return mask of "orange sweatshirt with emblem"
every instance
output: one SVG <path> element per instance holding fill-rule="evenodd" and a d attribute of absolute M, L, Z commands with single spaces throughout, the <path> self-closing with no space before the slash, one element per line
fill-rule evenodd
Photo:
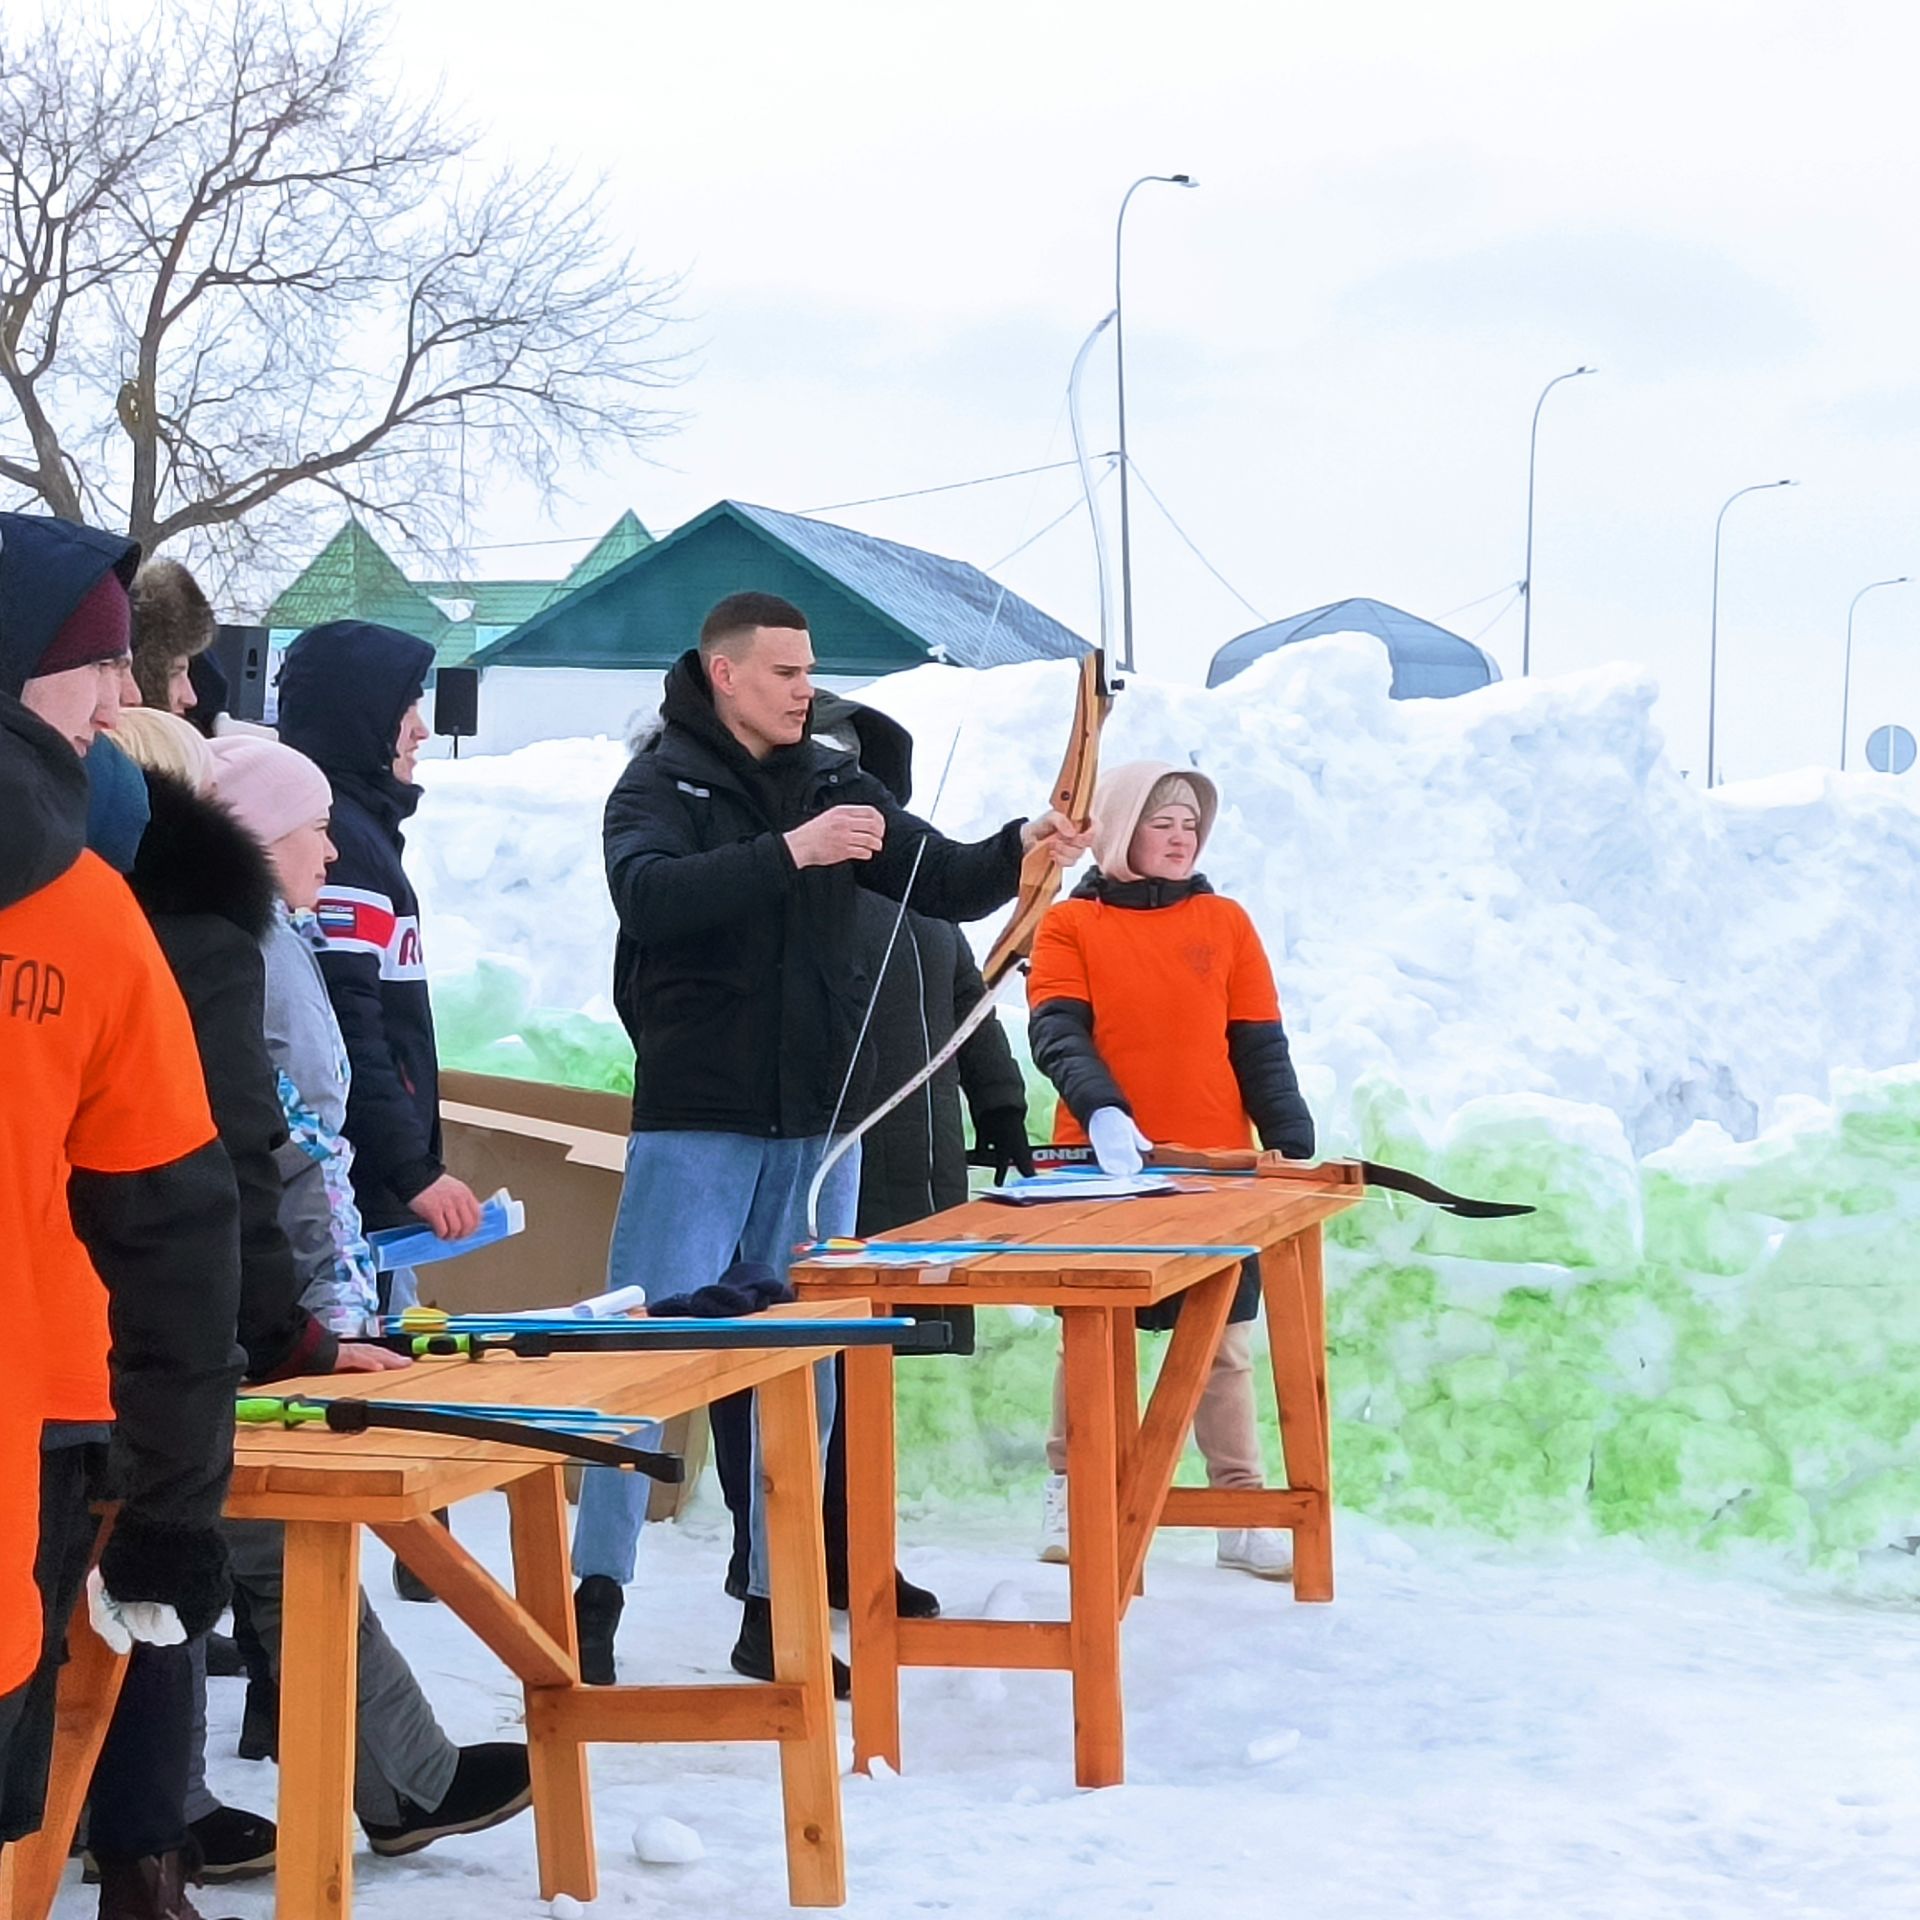
<path fill-rule="evenodd" d="M 108 1298 L 74 1229 L 69 1209 L 69 1173 L 132 1174 L 178 1162 L 214 1139 L 188 1015 L 146 923 L 120 878 L 95 856 L 85 852 L 59 878 L 0 911 L 0 1044 L 5 1060 L 4 1094 L 0 1096 L 0 1248 L 6 1249 L 0 1300 L 10 1331 L 0 1402 L 0 1694 L 25 1678 L 37 1657 L 40 1623 L 34 1580 L 40 1428 L 44 1420 L 109 1420 L 116 1412 L 108 1390 Z"/>
<path fill-rule="evenodd" d="M 1035 940 L 1028 983 L 1033 1057 L 1061 1091 L 1053 1138 L 1060 1144 L 1084 1144 L 1086 1119 L 1102 1105 L 1122 1105 L 1151 1140 L 1211 1149 L 1245 1148 L 1255 1139 L 1297 1158 L 1311 1156 L 1314 1130 L 1291 1067 L 1271 967 L 1250 917 L 1240 905 L 1212 892 L 1205 881 L 1111 883 L 1096 874 L 1045 916 Z"/>

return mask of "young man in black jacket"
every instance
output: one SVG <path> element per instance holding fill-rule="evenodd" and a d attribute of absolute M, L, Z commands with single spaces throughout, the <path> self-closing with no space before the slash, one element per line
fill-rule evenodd
<path fill-rule="evenodd" d="M 868 1089 L 849 1068 L 872 983 L 855 903 L 864 887 L 948 921 L 978 920 L 1015 896 L 1024 854 L 1043 843 L 1065 865 L 1090 842 L 1058 814 L 1010 823 L 982 843 L 956 844 L 904 810 L 852 754 L 810 739 L 814 656 L 803 613 L 772 594 L 740 593 L 718 603 L 666 680 L 659 732 L 638 750 L 608 800 L 604 834 L 608 881 L 621 927 L 615 957 L 615 1002 L 637 1050 L 636 1092 L 624 1190 L 610 1255 L 610 1281 L 668 1294 L 707 1282 L 739 1256 L 784 1271 L 794 1245 L 806 1237 L 806 1195 L 837 1114 L 857 1118 Z M 582 1627 L 608 1649 L 644 1506 L 627 1476 L 603 1470 L 586 1475 L 573 1554 Z M 747 1599 L 733 1666 L 748 1677 L 772 1679 L 771 1635 L 757 1472 Z M 819 1231 L 842 1236 L 855 1227 L 859 1155 L 847 1154 L 821 1193 Z M 823 1431 L 833 1412 L 832 1368 L 818 1369 Z"/>

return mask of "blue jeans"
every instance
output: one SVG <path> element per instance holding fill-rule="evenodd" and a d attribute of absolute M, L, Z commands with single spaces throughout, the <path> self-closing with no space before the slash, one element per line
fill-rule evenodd
<path fill-rule="evenodd" d="M 715 1280 L 736 1258 L 763 1262 L 784 1278 L 794 1246 L 807 1239 L 806 1191 L 825 1149 L 825 1138 L 770 1139 L 723 1133 L 664 1131 L 630 1135 L 622 1195 L 609 1253 L 609 1286 L 642 1285 L 652 1300 L 694 1290 Z M 583 1475 L 572 1555 L 575 1577 L 605 1576 L 623 1584 L 632 1578 L 650 1482 L 636 1474 L 591 1467 Z M 822 1237 L 845 1236 L 853 1232 L 858 1202 L 860 1153 L 857 1145 L 836 1164 L 822 1191 L 818 1218 Z M 769 1594 L 757 1419 L 755 1423 L 748 1588 L 758 1598 Z M 834 1369 L 826 1360 L 813 1370 L 823 1455 L 835 1404 Z"/>

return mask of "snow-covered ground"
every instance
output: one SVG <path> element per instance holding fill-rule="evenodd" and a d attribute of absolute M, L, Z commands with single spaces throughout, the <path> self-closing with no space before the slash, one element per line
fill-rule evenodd
<path fill-rule="evenodd" d="M 1339 1535 L 1339 1600 L 1325 1608 L 1209 1565 L 1210 1535 L 1163 1535 L 1125 1630 L 1129 1783 L 1094 1794 L 1074 1789 L 1065 1676 L 911 1672 L 904 1677 L 904 1775 L 845 1779 L 851 1920 L 1075 1920 L 1312 1915 L 1331 1920 L 1622 1920 L 1909 1919 L 1920 1876 L 1920 1616 L 1670 1572 L 1628 1546 L 1538 1558 L 1418 1544 L 1351 1519 Z M 776 1766 L 771 1748 L 594 1748 L 591 1759 L 602 1885 L 594 1913 L 757 1920 L 786 1911 Z M 685 1523 L 649 1529 L 621 1638 L 623 1677 L 664 1681 L 723 1673 L 738 1610 L 721 1597 L 718 1507 L 709 1488 Z M 540 1920 L 530 1818 L 393 1863 L 359 1854 L 356 1910 L 363 1920 L 470 1920 L 475 1913 Z M 1038 1613 L 1064 1610 L 1065 1571 L 1035 1563 L 1023 1508 L 907 1528 L 906 1563 L 958 1613 L 976 1612 L 1003 1581 Z M 505 1673 L 442 1611 L 386 1597 L 386 1554 L 367 1541 L 367 1582 L 457 1740 L 512 1736 L 520 1706 Z M 235 1804 L 271 1809 L 274 1771 L 231 1759 L 241 1684 L 212 1684 L 214 1786 Z M 629 1845 L 637 1823 L 663 1813 L 698 1831 L 706 1858 L 689 1867 L 642 1866 Z M 497 1570 L 506 1565 L 504 1504 L 491 1497 L 460 1508 L 456 1529 Z M 207 1892 L 203 1912 L 267 1920 L 271 1882 Z M 90 1920 L 93 1895 L 69 1881 L 56 1920 Z"/>

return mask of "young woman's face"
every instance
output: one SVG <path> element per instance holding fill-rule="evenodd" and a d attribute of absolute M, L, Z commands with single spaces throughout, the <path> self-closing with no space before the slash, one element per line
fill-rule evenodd
<path fill-rule="evenodd" d="M 329 837 L 327 816 L 322 816 L 277 839 L 268 849 L 286 902 L 292 909 L 310 911 L 315 907 L 329 867 L 337 855 Z"/>
<path fill-rule="evenodd" d="M 1133 837 L 1126 860 L 1132 871 L 1146 879 L 1182 880 L 1191 876 L 1199 852 L 1199 817 L 1195 809 L 1183 803 L 1173 803 L 1156 809 L 1141 821 Z"/>

